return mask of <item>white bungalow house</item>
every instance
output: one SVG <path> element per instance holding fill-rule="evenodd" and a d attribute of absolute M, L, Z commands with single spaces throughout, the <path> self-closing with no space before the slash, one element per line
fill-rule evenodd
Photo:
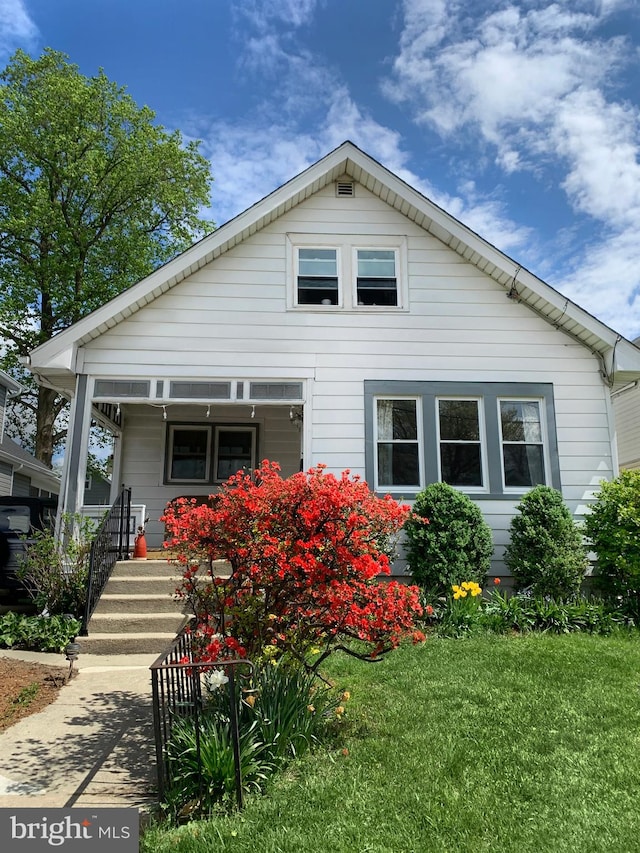
<path fill-rule="evenodd" d="M 116 435 L 113 483 L 132 487 L 134 502 L 146 506 L 148 545 L 159 546 L 164 534 L 159 519 L 167 502 L 180 495 L 208 495 L 232 472 L 266 458 L 279 461 L 285 475 L 322 462 L 335 473 L 347 468 L 363 476 L 373 489 L 409 501 L 430 481 L 445 480 L 477 500 L 494 532 L 496 573 L 504 573 L 500 560 L 515 507 L 528 488 L 543 482 L 559 489 L 576 518 L 583 513 L 600 481 L 618 473 L 611 392 L 640 378 L 640 350 L 469 229 L 350 142 L 345 142 L 311 167 L 123 293 L 34 351 L 29 361 L 33 374 L 73 400 L 62 487 L 63 508 L 75 512 L 82 502 L 89 431 L 92 417 L 107 425 Z"/>
<path fill-rule="evenodd" d="M 60 479 L 55 473 L 7 435 L 5 428 L 6 422 L 7 405 L 10 398 L 21 392 L 21 386 L 4 371 L 0 371 L 0 496 L 37 497 L 50 497 L 59 495 Z"/>

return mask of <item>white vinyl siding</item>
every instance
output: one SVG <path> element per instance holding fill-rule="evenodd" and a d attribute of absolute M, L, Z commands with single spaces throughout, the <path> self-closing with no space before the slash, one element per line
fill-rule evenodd
<path fill-rule="evenodd" d="M 299 470 L 299 441 L 305 443 L 304 467 L 324 462 L 331 471 L 365 474 L 364 384 L 365 380 L 473 382 L 546 383 L 553 384 L 560 479 L 565 500 L 577 516 L 585 511 L 600 480 L 612 476 L 611 427 L 607 410 L 608 391 L 601 378 L 597 359 L 584 347 L 521 304 L 506 299 L 504 288 L 407 217 L 358 185 L 356 195 L 348 199 L 336 198 L 333 185 L 321 190 L 83 347 L 84 371 L 96 378 L 109 377 L 204 381 L 233 378 L 253 381 L 303 378 L 313 386 L 306 402 L 304 430 L 289 443 L 288 405 L 271 412 L 285 431 L 281 435 L 266 423 L 260 430 L 258 458 L 285 459 L 288 471 Z M 309 307 L 293 305 L 294 256 L 290 235 L 307 239 L 306 246 L 349 247 L 349 260 L 354 249 L 374 247 L 397 249 L 407 290 L 402 309 Z M 125 428 L 134 432 L 125 438 L 122 479 L 133 486 L 136 502 L 148 504 L 150 517 L 158 518 L 167 499 L 181 492 L 163 485 L 163 437 L 150 438 L 157 426 L 162 430 L 162 412 L 149 405 L 130 408 Z M 512 500 L 478 500 L 487 519 L 501 538 L 519 497 Z M 342 288 L 352 301 L 353 278 Z M 166 410 L 173 420 L 177 406 Z M 250 423 L 249 405 L 243 413 Z"/>

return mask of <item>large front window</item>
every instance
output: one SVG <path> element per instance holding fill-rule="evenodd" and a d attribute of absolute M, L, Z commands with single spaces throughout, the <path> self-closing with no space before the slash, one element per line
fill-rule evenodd
<path fill-rule="evenodd" d="M 222 426 L 214 426 L 210 424 L 196 425 L 174 425 L 168 427 L 166 474 L 166 483 L 209 483 L 222 481 L 241 470 L 252 470 L 256 467 L 257 447 L 257 427 L 240 425 Z"/>
<path fill-rule="evenodd" d="M 366 478 L 380 491 L 389 491 L 410 500 L 428 483 L 445 482 L 479 499 L 510 499 L 538 484 L 546 484 L 560 490 L 561 486 L 554 403 L 553 387 L 550 383 L 463 382 L 397 380 L 365 381 Z"/>
<path fill-rule="evenodd" d="M 378 399 L 377 404 L 377 484 L 379 488 L 419 487 L 421 481 L 420 473 L 419 413 L 416 399 Z"/>

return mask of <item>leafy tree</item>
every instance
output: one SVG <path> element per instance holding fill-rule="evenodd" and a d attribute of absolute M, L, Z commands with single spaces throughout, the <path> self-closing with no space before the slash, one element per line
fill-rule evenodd
<path fill-rule="evenodd" d="M 379 579 L 378 574 L 390 574 L 388 543 L 401 527 L 408 510 L 389 497 L 377 498 L 363 481 L 345 471 L 339 479 L 320 466 L 282 480 L 277 464 L 264 461 L 254 476 L 241 472 L 231 477 L 208 505 L 197 505 L 197 500 L 179 499 L 169 505 L 163 518 L 169 534 L 168 546 L 176 551 L 184 572 L 179 591 L 194 613 L 197 623 L 195 639 L 202 660 L 215 661 L 231 655 L 256 659 L 289 659 L 314 672 L 328 655 L 338 649 L 372 661 L 398 644 L 400 638 L 411 633 L 416 642 L 424 637 L 413 630 L 415 618 L 421 614 L 417 587 Z M 216 577 L 212 564 L 217 559 L 228 560 L 233 570 L 230 578 Z"/>
<path fill-rule="evenodd" d="M 20 373 L 19 358 L 98 307 L 191 244 L 194 239 L 213 227 L 198 215 L 209 200 L 210 170 L 195 141 L 184 144 L 180 132 L 169 132 L 154 123 L 154 113 L 147 107 L 139 108 L 123 88 L 108 80 L 101 69 L 95 77 L 84 77 L 65 55 L 49 48 L 37 60 L 18 50 L 0 76 L 0 336 L 6 342 L 0 365 L 30 387 L 21 404 L 31 413 L 16 417 L 17 423 L 31 423 L 37 457 L 50 466 L 54 447 L 64 436 L 64 429 L 56 430 L 56 421 L 65 404 L 51 388 L 39 387 Z"/>

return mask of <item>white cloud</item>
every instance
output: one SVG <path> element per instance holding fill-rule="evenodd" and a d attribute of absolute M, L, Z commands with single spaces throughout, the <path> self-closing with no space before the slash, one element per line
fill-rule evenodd
<path fill-rule="evenodd" d="M 573 256 L 573 273 L 557 275 L 561 287 L 587 309 L 630 334 L 640 332 L 640 307 L 636 295 L 640 282 L 640 253 L 634 248 L 640 228 L 640 108 L 616 95 L 617 73 L 636 60 L 634 47 L 624 37 L 604 37 L 600 26 L 608 15 L 632 6 L 625 0 L 604 2 L 531 0 L 526 4 L 487 2 L 479 12 L 477 4 L 468 0 L 445 4 L 439 0 L 404 0 L 404 26 L 390 77 L 383 83 L 383 92 L 398 105 L 409 106 L 417 123 L 436 131 L 464 157 L 469 140 L 473 140 L 473 156 L 479 161 L 478 150 L 493 151 L 494 161 L 507 177 L 525 169 L 546 181 L 558 182 L 574 212 L 602 224 L 595 243 L 580 256 Z"/>
<path fill-rule="evenodd" d="M 278 73 L 276 90 L 245 121 L 201 124 L 193 129 L 194 134 L 203 139 L 203 150 L 211 159 L 214 176 L 212 217 L 221 224 L 259 200 L 347 139 L 353 142 L 450 213 L 505 251 L 525 246 L 531 237 L 530 231 L 509 220 L 500 201 L 479 198 L 474 187 L 467 187 L 463 195 L 443 194 L 409 168 L 409 157 L 398 132 L 382 124 L 355 102 L 345 82 L 317 56 L 305 51 L 291 35 L 302 23 L 309 24 L 318 4 L 310 1 L 301 5 L 297 17 L 287 18 L 288 0 L 266 4 L 246 3 L 238 8 L 256 30 L 257 35 L 244 38 L 244 52 L 240 59 L 242 66 L 254 73 Z M 431 19 L 446 22 L 451 0 L 421 0 L 416 3 L 416 33 L 426 4 L 430 9 Z M 289 23 L 289 28 L 273 25 L 274 16 Z"/>
<path fill-rule="evenodd" d="M 574 270 L 554 283 L 560 290 L 588 311 L 630 339 L 636 338 L 640 333 L 640 246 L 636 231 L 630 229 L 603 238 L 589 248 Z"/>
<path fill-rule="evenodd" d="M 0 63 L 5 64 L 13 52 L 20 47 L 27 49 L 33 45 L 38 36 L 38 29 L 28 13 L 23 0 L 0 0 Z"/>

